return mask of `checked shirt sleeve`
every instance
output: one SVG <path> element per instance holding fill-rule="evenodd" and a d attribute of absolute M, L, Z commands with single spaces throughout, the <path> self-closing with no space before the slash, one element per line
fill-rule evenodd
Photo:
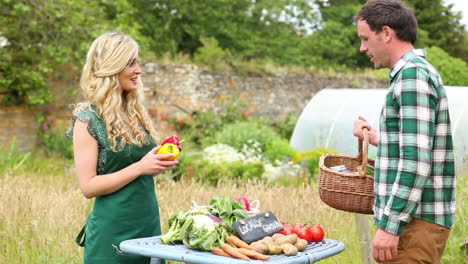
<path fill-rule="evenodd" d="M 397 235 L 401 234 L 407 223 L 412 219 L 422 195 L 422 191 L 431 173 L 432 151 L 432 139 L 434 135 L 435 111 L 437 104 L 437 96 L 433 95 L 430 79 L 430 74 L 425 67 L 417 67 L 413 64 L 412 66 L 402 69 L 402 77 L 395 85 L 393 104 L 399 107 L 398 134 L 398 149 L 389 150 L 389 157 L 398 160 L 398 166 L 389 198 L 384 208 L 382 217 L 379 223 L 379 227 L 389 233 Z"/>

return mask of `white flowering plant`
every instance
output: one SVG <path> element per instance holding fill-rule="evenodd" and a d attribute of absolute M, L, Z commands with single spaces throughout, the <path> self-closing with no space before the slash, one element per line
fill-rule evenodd
<path fill-rule="evenodd" d="M 262 148 L 260 143 L 254 139 L 250 139 L 242 146 L 241 151 L 238 151 L 229 145 L 220 143 L 209 146 L 203 150 L 203 160 L 210 163 L 217 164 L 223 163 L 224 164 L 238 164 L 236 165 L 242 164 L 245 166 L 258 166 L 259 162 L 263 167 L 263 171 L 261 175 L 257 175 L 254 178 L 266 180 L 268 182 L 273 182 L 280 178 L 293 178 L 301 174 L 302 170 L 301 166 L 288 160 L 276 160 L 271 162 L 263 156 Z"/>

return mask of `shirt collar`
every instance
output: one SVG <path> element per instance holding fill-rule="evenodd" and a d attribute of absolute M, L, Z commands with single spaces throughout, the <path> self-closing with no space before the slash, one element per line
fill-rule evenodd
<path fill-rule="evenodd" d="M 417 56 L 425 58 L 426 56 L 426 50 L 424 49 L 414 49 L 404 54 L 397 62 L 393 67 L 389 74 L 389 76 L 392 80 L 396 74 L 402 69 L 407 62 Z"/>

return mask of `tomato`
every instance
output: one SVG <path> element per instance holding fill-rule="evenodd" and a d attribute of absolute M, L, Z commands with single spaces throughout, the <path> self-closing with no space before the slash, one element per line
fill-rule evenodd
<path fill-rule="evenodd" d="M 310 236 L 312 242 L 318 242 L 322 241 L 325 235 L 325 232 L 323 228 L 320 224 L 315 224 L 315 225 L 308 227 L 307 228 L 308 231 L 307 232 Z"/>
<path fill-rule="evenodd" d="M 282 222 L 283 230 L 278 232 L 276 232 L 284 235 L 288 235 L 293 234 L 293 229 L 291 225 L 289 224 L 291 223 L 286 222 Z"/>
<path fill-rule="evenodd" d="M 296 233 L 299 238 L 304 239 L 309 243 L 312 241 L 312 235 L 308 228 L 306 227 L 302 227 L 304 228 L 296 229 Z"/>
<path fill-rule="evenodd" d="M 298 229 L 305 227 L 304 226 L 304 224 L 300 223 L 295 223 L 293 226 L 293 228 Z"/>
<path fill-rule="evenodd" d="M 293 228 L 288 226 L 285 226 L 283 231 L 282 231 L 284 235 L 288 235 L 293 234 Z"/>

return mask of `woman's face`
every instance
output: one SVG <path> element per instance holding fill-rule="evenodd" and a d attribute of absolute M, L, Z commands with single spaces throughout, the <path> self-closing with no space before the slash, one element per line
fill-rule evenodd
<path fill-rule="evenodd" d="M 139 76 L 142 72 L 138 59 L 138 57 L 136 57 L 127 65 L 125 67 L 118 75 L 118 79 L 121 87 L 123 91 L 129 91 L 127 92 L 133 91 L 137 89 L 138 80 Z"/>

